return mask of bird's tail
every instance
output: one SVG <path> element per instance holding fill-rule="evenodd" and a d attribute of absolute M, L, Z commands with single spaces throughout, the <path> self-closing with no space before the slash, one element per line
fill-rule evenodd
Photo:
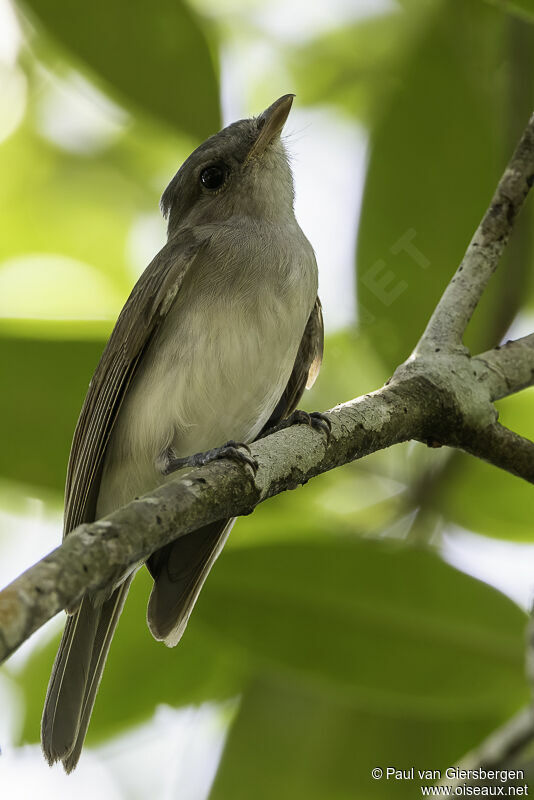
<path fill-rule="evenodd" d="M 41 737 L 43 752 L 50 765 L 57 761 L 62 761 L 66 773 L 72 772 L 78 762 L 90 719 L 96 695 L 113 635 L 124 604 L 133 574 L 101 605 L 94 605 L 90 598 L 84 598 L 77 612 L 68 618 L 53 668 L 46 697 L 41 727 Z"/>
<path fill-rule="evenodd" d="M 50 765 L 60 760 L 68 774 L 75 768 L 79 759 L 108 652 L 133 576 L 133 574 L 100 606 L 85 598 L 76 613 L 68 619 L 52 671 L 45 702 L 41 728 L 41 739 L 44 754 Z M 235 519 L 213 523 L 176 540 L 152 555 L 146 563 L 155 581 L 148 608 L 148 624 L 154 637 L 173 647 L 180 639 L 204 582 L 223 546 Z"/>
<path fill-rule="evenodd" d="M 178 643 L 185 629 L 192 610 L 208 574 L 223 546 L 236 519 L 217 521 L 175 540 L 152 555 L 146 564 L 155 582 L 148 605 L 147 620 L 150 631 L 157 640 L 164 641 L 167 646 L 172 647 Z"/>

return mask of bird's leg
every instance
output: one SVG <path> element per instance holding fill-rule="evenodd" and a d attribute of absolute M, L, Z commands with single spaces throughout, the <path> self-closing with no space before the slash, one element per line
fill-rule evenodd
<path fill-rule="evenodd" d="M 176 457 L 170 447 L 158 460 L 158 467 L 163 475 L 168 475 L 180 469 L 204 466 L 213 461 L 226 458 L 250 466 L 255 475 L 258 468 L 256 460 L 252 457 L 250 449 L 248 445 L 231 440 L 219 447 L 202 452 L 197 453 L 187 457 Z"/>
<path fill-rule="evenodd" d="M 296 424 L 306 424 L 318 431 L 322 432 L 326 435 L 327 441 L 330 437 L 331 429 L 331 422 L 327 415 L 321 412 L 308 412 L 297 409 L 288 417 L 282 420 L 277 424 L 269 428 L 265 428 L 255 439 L 258 440 L 267 436 Z"/>

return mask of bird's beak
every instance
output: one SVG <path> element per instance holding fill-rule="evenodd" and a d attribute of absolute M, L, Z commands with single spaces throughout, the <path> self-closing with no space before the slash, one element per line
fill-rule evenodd
<path fill-rule="evenodd" d="M 261 114 L 258 118 L 258 128 L 261 130 L 246 159 L 247 163 L 250 159 L 257 157 L 263 153 L 267 147 L 282 130 L 290 111 L 295 94 L 286 94 L 278 99 Z"/>

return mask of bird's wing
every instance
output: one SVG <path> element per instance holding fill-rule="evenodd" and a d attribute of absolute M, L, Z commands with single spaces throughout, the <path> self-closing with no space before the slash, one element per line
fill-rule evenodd
<path fill-rule="evenodd" d="M 319 297 L 317 297 L 303 334 L 293 369 L 286 387 L 270 418 L 266 424 L 264 430 L 274 426 L 283 419 L 287 417 L 296 409 L 305 388 L 311 388 L 317 377 L 321 366 L 323 354 L 324 330 L 322 309 Z"/>
<path fill-rule="evenodd" d="M 64 536 L 80 524 L 94 519 L 104 453 L 121 404 L 144 351 L 177 295 L 185 275 L 209 234 L 187 229 L 164 246 L 139 279 L 122 310 L 91 381 L 74 434 L 67 473 L 65 500 Z"/>

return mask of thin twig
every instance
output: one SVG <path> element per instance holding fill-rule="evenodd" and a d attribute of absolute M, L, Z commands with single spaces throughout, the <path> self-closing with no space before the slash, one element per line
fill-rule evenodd
<path fill-rule="evenodd" d="M 453 790 L 458 786 L 473 783 L 480 784 L 481 778 L 473 780 L 462 776 L 462 771 L 499 770 L 511 770 L 510 762 L 534 737 L 534 710 L 528 705 L 520 711 L 500 728 L 495 731 L 476 748 L 466 754 L 456 766 L 458 777 L 454 778 L 444 777 L 439 785 L 446 785 Z M 503 782 L 508 782 L 506 778 Z"/>

